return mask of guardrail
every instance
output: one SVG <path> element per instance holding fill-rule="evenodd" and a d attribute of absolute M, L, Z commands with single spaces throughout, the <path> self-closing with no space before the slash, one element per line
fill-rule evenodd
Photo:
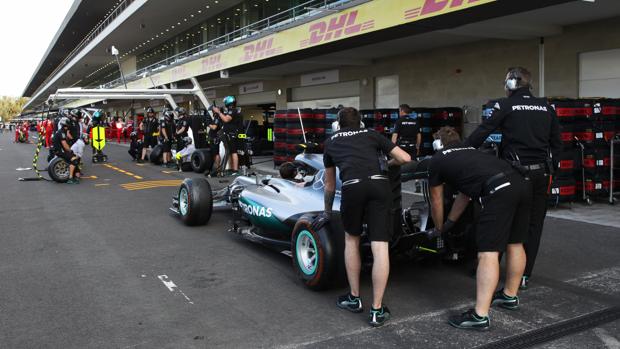
<path fill-rule="evenodd" d="M 251 24 L 199 45 L 138 70 L 125 76 L 125 80 L 130 81 L 135 80 L 146 74 L 164 69 L 168 66 L 190 60 L 191 57 L 202 56 L 212 50 L 226 46 L 234 42 L 252 37 L 268 31 L 274 31 L 281 27 L 301 19 L 311 17 L 325 12 L 335 10 L 355 0 L 311 0 Z M 113 88 L 123 83 L 122 78 L 119 78 L 102 85 L 103 88 Z"/>

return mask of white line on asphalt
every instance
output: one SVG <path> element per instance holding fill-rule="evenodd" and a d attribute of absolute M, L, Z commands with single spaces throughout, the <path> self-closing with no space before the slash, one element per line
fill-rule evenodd
<path fill-rule="evenodd" d="M 402 190 L 402 193 L 418 196 L 423 196 L 423 194 L 422 193 L 418 193 L 406 190 Z"/>
<path fill-rule="evenodd" d="M 613 349 L 620 349 L 620 341 L 619 341 L 605 330 L 606 329 L 600 328 L 595 328 L 593 331 L 596 335 L 604 344 L 606 348 Z"/>
<path fill-rule="evenodd" d="M 175 290 L 183 296 L 190 304 L 194 304 L 188 296 L 180 289 L 178 287 L 173 281 L 169 280 L 168 276 L 164 274 L 165 275 L 159 275 L 157 276 L 158 278 L 171 292 L 175 292 Z"/>

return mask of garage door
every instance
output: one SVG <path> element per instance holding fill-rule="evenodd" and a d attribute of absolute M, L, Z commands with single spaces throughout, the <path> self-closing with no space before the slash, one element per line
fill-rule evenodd
<path fill-rule="evenodd" d="M 580 64 L 580 76 L 579 93 L 580 97 L 599 97 L 620 98 L 620 49 L 613 49 L 615 50 L 598 51 L 582 53 L 579 58 Z"/>

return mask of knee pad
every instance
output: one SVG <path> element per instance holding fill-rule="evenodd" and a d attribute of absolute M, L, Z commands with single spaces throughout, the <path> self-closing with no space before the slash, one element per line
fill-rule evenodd
<path fill-rule="evenodd" d="M 70 161 L 70 165 L 71 164 L 77 167 L 78 165 L 79 167 L 79 162 L 80 162 L 79 158 L 75 158 L 77 159 L 73 159 Z"/>

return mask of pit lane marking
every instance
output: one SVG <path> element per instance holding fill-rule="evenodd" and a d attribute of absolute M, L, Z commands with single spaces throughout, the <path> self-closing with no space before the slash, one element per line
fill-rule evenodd
<path fill-rule="evenodd" d="M 119 168 L 109 164 L 104 164 L 104 166 L 124 174 L 136 178 L 134 179 L 142 180 L 143 178 L 144 177 L 138 176 L 132 173 Z"/>
<path fill-rule="evenodd" d="M 182 295 L 187 301 L 188 303 L 193 304 L 194 304 L 192 300 L 171 280 L 169 279 L 167 275 L 163 274 L 164 275 L 159 275 L 157 276 L 159 280 L 163 283 L 165 287 L 169 289 L 169 291 L 174 293 L 175 291 Z"/>
<path fill-rule="evenodd" d="M 175 187 L 179 186 L 182 182 L 182 180 L 159 180 L 155 181 L 150 181 L 136 182 L 121 184 L 120 186 L 125 189 L 131 191 L 149 189 L 157 188 L 162 187 Z"/>

